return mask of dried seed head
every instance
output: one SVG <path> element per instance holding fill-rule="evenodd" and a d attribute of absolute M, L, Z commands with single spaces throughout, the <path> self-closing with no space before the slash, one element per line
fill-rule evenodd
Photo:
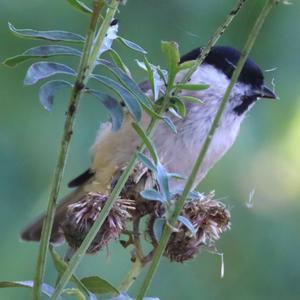
<path fill-rule="evenodd" d="M 101 211 L 107 199 L 107 196 L 99 193 L 92 193 L 92 192 L 85 195 L 77 202 L 68 206 L 66 217 L 66 219 L 62 225 L 62 228 L 65 238 L 70 246 L 75 249 L 79 247 Z M 118 238 L 125 226 L 126 221 L 131 218 L 129 211 L 134 209 L 134 201 L 123 199 L 118 199 L 114 205 L 98 233 L 86 252 L 89 253 L 95 253 L 107 245 L 110 240 Z"/>
<path fill-rule="evenodd" d="M 136 207 L 135 214 L 141 217 L 147 214 L 152 213 L 154 208 L 155 202 L 153 201 L 144 200 L 144 199 L 140 194 L 143 190 L 157 188 L 157 185 L 154 174 L 150 171 L 140 162 L 138 162 L 135 167 L 125 186 L 122 191 L 120 196 L 123 198 L 135 200 L 136 202 Z"/>
<path fill-rule="evenodd" d="M 186 226 L 179 222 L 176 224 L 177 231 L 172 233 L 164 254 L 167 257 L 172 261 L 181 262 L 194 258 L 201 248 L 205 246 L 210 247 L 214 246 L 216 240 L 218 240 L 223 232 L 230 228 L 230 213 L 221 202 L 214 200 L 214 194 L 211 193 L 205 196 L 199 194 L 199 197 L 186 202 L 181 215 L 190 220 L 196 230 L 196 234 L 194 237 Z M 153 245 L 156 246 L 157 242 L 154 235 L 153 228 L 154 223 L 157 216 L 157 209 L 156 214 L 152 214 L 148 226 L 147 232 L 151 239 Z"/>

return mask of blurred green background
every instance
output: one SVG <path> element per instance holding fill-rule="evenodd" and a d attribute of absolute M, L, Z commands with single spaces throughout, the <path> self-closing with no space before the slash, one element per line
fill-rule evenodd
<path fill-rule="evenodd" d="M 216 299 L 229 300 L 299 299 L 300 291 L 300 240 L 299 236 L 300 190 L 300 86 L 299 82 L 300 76 L 300 4 L 298 0 L 292 6 L 279 5 L 273 10 L 264 27 L 251 54 L 252 58 L 265 70 L 277 69 L 264 74 L 269 85 L 273 82 L 280 97 L 279 101 L 260 101 L 251 112 L 242 127 L 240 135 L 234 147 L 206 178 L 202 185 L 203 191 L 216 190 L 217 197 L 223 200 L 230 208 L 232 215 L 232 230 L 224 235 L 218 244 L 220 251 L 224 252 L 225 264 L 225 278 L 220 278 L 220 257 L 204 252 L 193 261 L 183 264 L 170 263 L 164 258 L 148 294 L 163 299 Z M 68 94 L 60 94 L 51 113 L 46 112 L 38 102 L 38 87 L 24 87 L 22 83 L 28 63 L 12 69 L 0 65 L 0 195 L 1 199 L 0 220 L 0 280 L 28 280 L 33 278 L 38 244 L 19 242 L 19 231 L 33 216 L 45 209 L 62 130 Z M 160 40 L 174 40 L 179 43 L 182 53 L 205 43 L 219 24 L 223 21 L 235 1 L 165 0 L 129 0 L 119 16 L 121 35 L 136 42 L 148 50 L 150 59 L 159 64 L 164 63 L 160 48 Z M 57 0 L 48 1 L 36 0 L 27 1 L 13 0 L 1 0 L 0 15 L 0 59 L 15 55 L 41 43 L 36 41 L 20 40 L 9 33 L 7 26 L 8 20 L 18 28 L 31 28 L 43 30 L 58 29 L 67 30 L 84 34 L 87 23 L 87 17 L 76 12 L 65 1 Z M 78 115 L 61 194 L 67 193 L 66 183 L 89 166 L 89 149 L 100 123 L 105 117 L 102 107 L 93 99 L 83 99 Z M 86 257 L 77 272 L 79 276 L 99 274 L 117 285 L 128 270 L 130 254 L 115 242 L 108 251 L 95 256 Z M 264 0 L 250 0 L 219 43 L 241 48 Z M 20 289 L 0 290 L 0 299 L 30 299 L 30 291 Z M 134 61 L 136 54 L 119 46 L 124 59 L 132 69 L 137 71 L 137 79 L 142 79 L 144 75 L 136 67 Z M 54 280 L 56 274 L 49 262 L 50 271 L 46 278 L 47 283 Z M 255 190 L 253 208 L 246 208 L 250 193 Z M 130 292 L 134 296 L 141 281 L 139 280 Z M 74 67 L 75 59 L 62 59 Z"/>

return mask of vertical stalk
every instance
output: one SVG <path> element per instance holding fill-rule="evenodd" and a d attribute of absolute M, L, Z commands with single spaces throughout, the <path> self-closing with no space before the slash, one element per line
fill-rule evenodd
<path fill-rule="evenodd" d="M 125 278 L 123 279 L 120 285 L 119 290 L 123 292 L 124 291 L 128 291 L 131 286 L 137 278 L 141 271 L 143 267 L 143 264 L 138 257 L 135 258 L 137 259 L 133 262 L 129 271 Z"/>
<path fill-rule="evenodd" d="M 36 267 L 35 280 L 33 290 L 33 300 L 41 300 L 41 288 L 45 271 L 45 267 L 47 258 L 47 250 L 49 246 L 50 239 L 55 213 L 56 204 L 60 187 L 61 181 L 65 167 L 68 150 L 72 135 L 72 131 L 76 113 L 81 95 L 82 90 L 88 80 L 88 76 L 90 71 L 89 66 L 89 59 L 91 50 L 93 45 L 93 41 L 99 16 L 104 4 L 103 0 L 95 0 L 91 19 L 84 46 L 83 53 L 79 66 L 77 78 L 73 89 L 72 90 L 67 110 L 63 134 L 60 145 L 59 154 L 55 170 L 45 219 L 43 224 Z"/>
<path fill-rule="evenodd" d="M 105 204 L 96 220 L 78 249 L 77 250 L 72 257 L 67 268 L 61 277 L 51 298 L 51 300 L 55 300 L 60 295 L 84 256 L 88 248 L 94 239 L 108 215 L 110 211 L 113 206 L 115 201 L 121 192 L 124 186 L 133 170 L 135 165 L 138 158 L 138 153 L 143 151 L 145 148 L 145 144 L 142 142 L 137 151 L 133 155 L 128 163 L 126 168 L 120 177 L 116 185 L 112 191 L 111 194 Z M 151 136 L 156 126 L 160 119 L 156 118 L 152 118 L 150 123 L 146 131 L 147 136 Z M 168 93 L 164 100 L 164 103 L 161 108 L 159 114 L 165 111 L 170 98 Z"/>
<path fill-rule="evenodd" d="M 158 266 L 172 232 L 172 226 L 175 226 L 178 216 L 182 210 L 185 201 L 188 194 L 192 188 L 194 181 L 204 159 L 214 134 L 217 128 L 226 104 L 227 103 L 232 89 L 237 80 L 245 62 L 261 29 L 264 22 L 274 5 L 278 3 L 278 0 L 267 0 L 249 35 L 236 68 L 233 74 L 229 85 L 226 91 L 218 111 L 215 117 L 206 139 L 198 156 L 195 164 L 185 186 L 183 193 L 177 203 L 174 211 L 169 221 L 171 226 L 165 226 L 162 236 L 154 254 L 153 260 L 147 273 L 144 281 L 137 297 L 137 300 L 142 300 L 144 297 L 150 285 Z"/>

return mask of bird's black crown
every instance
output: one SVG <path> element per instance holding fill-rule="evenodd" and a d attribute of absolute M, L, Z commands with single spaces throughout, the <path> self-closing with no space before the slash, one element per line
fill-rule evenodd
<path fill-rule="evenodd" d="M 211 50 L 205 59 L 204 63 L 212 65 L 223 72 L 226 76 L 230 79 L 232 75 L 240 57 L 241 53 L 237 50 L 233 48 L 224 46 L 214 46 Z M 246 61 L 238 79 L 238 81 L 243 83 L 252 85 L 254 87 L 262 87 L 264 79 L 263 74 L 259 66 L 254 63 L 249 57 Z M 197 48 L 187 53 L 181 57 L 180 63 L 191 60 L 197 59 L 201 53 L 201 48 Z"/>

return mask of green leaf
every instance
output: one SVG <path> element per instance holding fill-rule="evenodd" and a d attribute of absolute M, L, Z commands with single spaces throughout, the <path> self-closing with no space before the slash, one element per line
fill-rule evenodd
<path fill-rule="evenodd" d="M 169 117 L 165 116 L 164 115 L 163 120 L 167 126 L 171 129 L 173 133 L 177 134 L 177 129 L 175 125 L 171 119 Z"/>
<path fill-rule="evenodd" d="M 156 218 L 153 225 L 153 231 L 155 238 L 157 241 L 158 242 L 160 241 L 161 237 L 166 221 L 164 218 Z"/>
<path fill-rule="evenodd" d="M 191 232 L 194 237 L 196 236 L 197 232 L 195 228 L 191 222 L 190 220 L 183 216 L 179 216 L 178 215 L 177 220 L 180 222 L 185 226 L 187 227 L 190 232 Z"/>
<path fill-rule="evenodd" d="M 161 76 L 158 72 L 158 67 L 151 64 L 149 62 L 145 56 L 143 62 L 141 62 L 137 60 L 136 61 L 139 67 L 140 67 L 147 72 L 148 80 L 148 82 L 151 88 L 153 95 L 154 101 L 156 101 L 158 99 L 160 90 L 165 84 L 164 80 L 160 78 L 162 77 Z"/>
<path fill-rule="evenodd" d="M 85 40 L 83 36 L 71 32 L 63 31 L 59 31 L 55 30 L 51 31 L 40 31 L 29 29 L 17 29 L 10 23 L 8 23 L 9 29 L 17 36 L 21 38 L 36 39 L 48 40 L 53 41 L 60 41 L 78 43 L 83 43 Z"/>
<path fill-rule="evenodd" d="M 134 300 L 133 298 L 129 296 L 126 292 L 121 292 L 118 296 L 110 299 L 108 300 Z M 159 298 L 148 297 L 144 297 L 146 298 L 143 298 L 143 300 L 159 300 Z"/>
<path fill-rule="evenodd" d="M 140 46 L 135 43 L 131 41 L 126 39 L 119 36 L 117 39 L 122 42 L 125 46 L 135 51 L 145 54 L 147 54 L 147 51 Z"/>
<path fill-rule="evenodd" d="M 86 277 L 81 279 L 81 283 L 91 292 L 95 294 L 101 294 L 110 293 L 115 295 L 120 293 L 119 292 L 117 288 L 116 288 L 107 281 L 97 276 L 89 276 L 91 277 Z"/>
<path fill-rule="evenodd" d="M 112 130 L 115 131 L 119 130 L 121 128 L 123 121 L 123 112 L 122 107 L 119 102 L 110 96 L 98 90 L 87 89 L 86 91 L 87 93 L 92 95 L 97 98 L 98 98 L 108 111 L 110 115 L 112 123 Z"/>
<path fill-rule="evenodd" d="M 135 120 L 138 121 L 141 119 L 141 108 L 138 101 L 136 99 L 130 92 L 117 82 L 107 77 L 100 75 L 94 75 L 94 74 L 90 76 L 95 79 L 114 91 L 122 98 L 126 105 L 129 111 L 132 115 Z"/>
<path fill-rule="evenodd" d="M 186 115 L 186 108 L 184 103 L 180 98 L 176 97 L 172 97 L 170 100 L 171 104 L 171 108 L 172 106 L 181 117 L 185 117 Z"/>
<path fill-rule="evenodd" d="M 156 150 L 150 139 L 145 133 L 138 123 L 134 122 L 132 125 L 135 130 L 140 138 L 145 144 L 155 164 L 157 164 L 159 160 L 158 157 Z"/>
<path fill-rule="evenodd" d="M 165 70 L 160 68 L 160 66 L 156 66 L 158 67 L 156 69 L 161 79 L 162 80 L 163 80 L 165 86 L 167 86 L 167 78 L 168 72 Z"/>
<path fill-rule="evenodd" d="M 54 249 L 53 246 L 50 246 L 49 248 L 54 265 L 58 273 L 61 275 L 64 273 L 68 265 L 59 255 Z M 88 296 L 90 300 L 97 300 L 96 296 L 89 292 L 89 291 L 79 279 L 74 275 L 73 274 L 70 280 L 71 281 L 76 285 L 76 287 L 86 295 Z"/>
<path fill-rule="evenodd" d="M 86 298 L 84 294 L 78 289 L 74 288 L 68 288 L 63 290 L 63 294 L 75 296 L 77 300 L 86 300 Z"/>
<path fill-rule="evenodd" d="M 1 282 L 0 283 L 0 288 L 17 288 L 22 287 L 29 288 L 33 288 L 34 282 L 32 281 L 3 281 Z M 43 294 L 48 295 L 46 296 L 51 297 L 54 291 L 54 288 L 51 286 L 47 284 L 43 283 L 42 286 L 41 290 Z M 56 299 L 61 300 L 62 300 L 61 296 Z"/>
<path fill-rule="evenodd" d="M 77 10 L 83 13 L 87 14 L 91 14 L 93 12 L 91 8 L 90 8 L 85 4 L 82 2 L 78 0 L 67 0 L 69 4 L 75 8 Z"/>
<path fill-rule="evenodd" d="M 141 192 L 140 191 L 140 195 L 144 198 L 148 200 L 154 201 L 158 201 L 162 203 L 166 201 L 165 200 L 162 194 L 157 191 L 153 189 L 148 189 Z"/>
<path fill-rule="evenodd" d="M 25 76 L 24 83 L 26 85 L 32 85 L 39 81 L 40 80 L 51 76 L 57 74 L 66 74 L 75 76 L 76 72 L 71 68 L 63 64 L 52 62 L 38 62 L 33 64 L 29 67 L 29 68 Z"/>
<path fill-rule="evenodd" d="M 209 85 L 205 84 L 197 84 L 183 83 L 179 83 L 175 85 L 174 88 L 184 90 L 198 91 L 199 90 L 205 90 L 209 88 Z"/>
<path fill-rule="evenodd" d="M 112 48 L 108 50 L 108 52 L 111 58 L 115 64 L 117 66 L 129 77 L 131 77 L 131 75 L 130 71 L 123 61 L 119 54 L 113 49 Z"/>
<path fill-rule="evenodd" d="M 149 169 L 154 172 L 156 171 L 156 167 L 148 157 L 142 153 L 138 153 L 138 159 Z"/>
<path fill-rule="evenodd" d="M 154 98 L 155 101 L 158 97 L 159 91 L 155 83 L 154 76 L 154 70 L 149 62 L 145 56 L 144 59 L 144 64 L 147 72 L 149 84 L 150 84 Z"/>
<path fill-rule="evenodd" d="M 198 200 L 204 198 L 204 195 L 197 191 L 190 191 L 187 197 L 187 199 L 193 201 L 195 200 L 200 201 Z"/>
<path fill-rule="evenodd" d="M 140 103 L 142 106 L 144 110 L 150 117 L 160 119 L 163 118 L 153 110 L 155 109 L 149 108 L 149 106 L 144 104 L 144 102 L 140 102 Z M 152 105 L 151 106 L 152 108 Z"/>
<path fill-rule="evenodd" d="M 168 107 L 170 108 L 168 109 L 170 113 L 171 113 L 176 117 L 180 119 L 182 119 L 182 116 L 178 114 L 176 110 L 172 107 Z"/>
<path fill-rule="evenodd" d="M 36 58 L 44 58 L 53 56 L 64 55 L 68 55 L 81 56 L 82 52 L 74 48 L 69 47 L 65 46 L 55 45 L 48 45 L 44 46 L 40 46 L 29 49 L 24 52 L 20 55 L 18 55 L 7 59 L 2 63 L 8 66 L 13 67 L 25 61 Z"/>
<path fill-rule="evenodd" d="M 143 93 L 138 85 L 125 73 L 119 68 L 108 61 L 106 60 L 100 59 L 102 60 L 98 60 L 98 64 L 105 66 L 108 70 L 112 72 L 118 79 L 132 94 L 136 96 L 140 103 L 145 105 L 148 109 L 152 110 L 152 104 L 149 100 L 147 96 Z"/>
<path fill-rule="evenodd" d="M 164 200 L 170 200 L 170 196 L 171 196 L 169 189 L 168 174 L 168 173 L 165 167 L 159 162 L 158 161 L 156 171 L 157 169 L 157 179 L 159 186 L 160 190 L 162 193 L 164 197 Z"/>
<path fill-rule="evenodd" d="M 180 60 L 180 56 L 178 48 L 178 44 L 175 42 L 162 41 L 161 44 L 161 48 L 167 59 L 168 82 L 168 85 L 171 86 L 173 85 L 177 71 L 178 71 L 178 64 Z"/>
<path fill-rule="evenodd" d="M 51 111 L 53 106 L 53 101 L 55 96 L 57 92 L 63 88 L 69 87 L 73 87 L 71 83 L 63 80 L 53 80 L 55 81 L 51 81 L 47 82 L 40 87 L 39 94 L 39 98 L 40 102 L 44 108 L 48 111 Z"/>
<path fill-rule="evenodd" d="M 179 64 L 179 70 L 191 69 L 195 64 L 197 61 L 195 60 L 189 60 L 191 61 L 187 61 L 183 63 Z"/>
<path fill-rule="evenodd" d="M 187 96 L 181 95 L 177 97 L 184 101 L 195 103 L 199 104 L 203 104 L 203 101 L 198 98 L 191 96 Z"/>

